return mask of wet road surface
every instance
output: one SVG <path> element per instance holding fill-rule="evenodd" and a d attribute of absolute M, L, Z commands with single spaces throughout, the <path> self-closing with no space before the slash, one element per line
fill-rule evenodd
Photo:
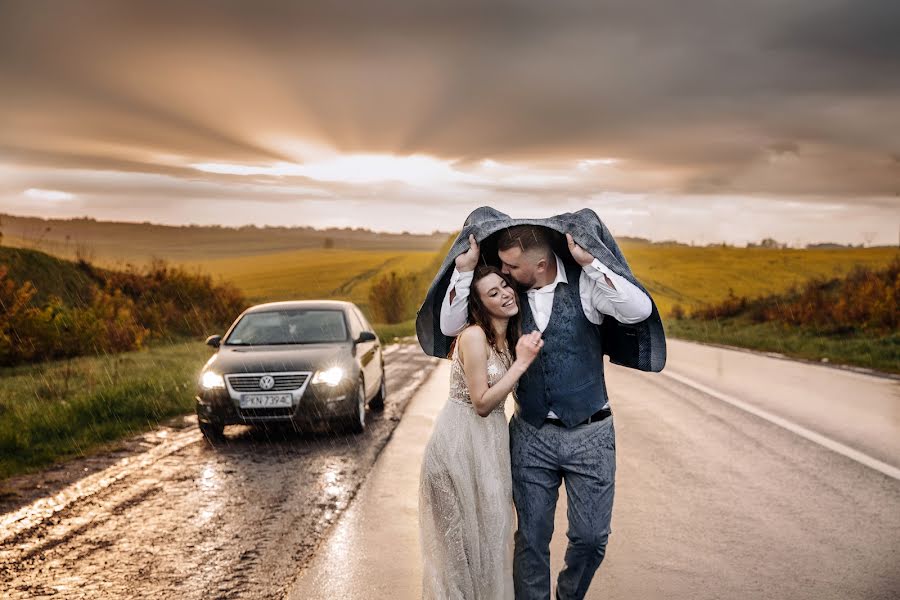
<path fill-rule="evenodd" d="M 142 453 L 129 455 L 52 495 L 0 515 L 0 598 L 18 598 L 281 598 L 316 549 L 323 535 L 349 503 L 396 426 L 411 396 L 439 360 L 424 355 L 417 345 L 390 346 L 385 352 L 388 399 L 384 413 L 370 414 L 366 434 L 302 434 L 281 430 L 264 430 L 238 426 L 226 428 L 226 440 L 211 447 L 193 427 L 163 432 L 165 441 Z"/>
<path fill-rule="evenodd" d="M 725 398 L 723 389 L 754 407 L 794 418 L 796 424 L 822 434 L 838 426 L 828 407 L 843 412 L 848 393 L 876 428 L 861 449 L 884 458 L 890 467 L 900 467 L 900 455 L 891 449 L 900 432 L 896 419 L 900 406 L 898 381 L 741 352 L 676 341 L 666 374 L 649 374 L 610 365 L 607 372 L 617 438 L 617 486 L 608 554 L 588 592 L 588 600 L 703 600 L 726 599 L 893 600 L 900 597 L 900 480 L 686 383 L 684 379 L 702 379 L 704 388 Z M 290 590 L 289 600 L 354 600 L 358 598 L 412 600 L 420 597 L 421 572 L 418 542 L 416 494 L 422 450 L 447 393 L 448 369 L 440 368 L 414 398 L 400 426 L 353 503 Z M 551 552 L 553 578 L 562 567 L 566 543 L 566 497 L 561 487 Z M 840 439 L 853 444 L 858 424 L 851 420 Z M 390 521 L 376 518 L 387 511 Z"/>
<path fill-rule="evenodd" d="M 887 464 L 900 468 L 900 378 L 893 376 L 873 376 L 860 371 L 777 358 L 759 353 L 704 345 L 676 340 L 667 340 L 668 365 L 664 373 L 690 379 L 692 383 L 707 386 L 725 395 L 741 399 L 760 409 L 798 424 Z"/>

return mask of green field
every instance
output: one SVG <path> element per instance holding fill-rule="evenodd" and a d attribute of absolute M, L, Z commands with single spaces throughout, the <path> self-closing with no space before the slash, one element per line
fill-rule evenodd
<path fill-rule="evenodd" d="M 668 316 L 673 306 L 679 304 L 686 309 L 724 300 L 730 295 L 753 297 L 782 292 L 811 278 L 820 277 L 836 277 L 847 273 L 855 265 L 878 267 L 886 265 L 898 254 L 897 248 L 783 250 L 755 248 L 666 246 L 644 243 L 625 243 L 622 248 L 631 267 L 640 281 L 648 288 L 662 315 Z M 301 250 L 257 256 L 213 260 L 189 263 L 215 275 L 233 281 L 253 302 L 328 297 L 352 300 L 365 308 L 372 281 L 377 275 L 391 271 L 406 273 L 426 271 L 429 279 L 444 255 L 432 252 L 394 252 L 335 250 Z"/>
<path fill-rule="evenodd" d="M 734 295 L 751 298 L 786 291 L 793 285 L 818 277 L 832 278 L 845 274 L 858 264 L 874 267 L 886 266 L 898 253 L 898 249 L 893 247 L 824 249 L 771 249 L 757 248 L 672 246 L 624 243 L 622 249 L 637 278 L 648 288 L 662 316 L 668 316 L 673 306 L 679 303 L 686 309 L 724 300 L 731 290 Z"/>
<path fill-rule="evenodd" d="M 344 298 L 366 305 L 369 286 L 376 275 L 394 270 L 407 273 L 434 266 L 435 253 L 447 247 L 448 233 L 436 233 L 428 235 L 384 234 L 361 229 L 326 229 L 269 227 L 167 226 L 144 223 L 114 223 L 87 219 L 49 220 L 0 214 L 4 246 L 28 247 L 73 260 L 79 247 L 88 252 L 99 266 L 121 266 L 127 262 L 142 264 L 155 256 L 179 265 L 195 266 L 234 282 L 253 302 L 320 297 Z M 620 243 L 631 268 L 653 295 L 663 317 L 678 303 L 685 309 L 719 301 L 730 295 L 752 297 L 781 292 L 812 277 L 834 277 L 845 273 L 856 264 L 879 266 L 887 264 L 898 251 L 895 247 L 815 249 L 780 249 L 654 244 L 623 238 Z M 324 249 L 326 242 L 335 248 Z"/>
<path fill-rule="evenodd" d="M 367 309 L 369 290 L 373 281 L 378 275 L 395 271 L 399 274 L 419 272 L 433 263 L 435 252 L 408 252 L 341 250 L 300 250 L 291 252 L 273 253 L 262 256 L 210 260 L 186 265 L 192 268 L 199 268 L 220 278 L 232 281 L 253 303 L 284 300 L 326 298 L 350 300 Z"/>
<path fill-rule="evenodd" d="M 850 365 L 888 373 L 900 374 L 900 334 L 896 333 L 880 336 L 856 333 L 837 335 L 828 335 L 808 328 L 788 327 L 775 323 L 753 323 L 741 317 L 711 321 L 670 319 L 664 322 L 668 336 L 689 340 L 778 353 L 791 357 L 832 364 Z"/>

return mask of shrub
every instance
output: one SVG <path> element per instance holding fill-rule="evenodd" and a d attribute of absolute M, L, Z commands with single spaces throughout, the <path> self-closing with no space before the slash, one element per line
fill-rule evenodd
<path fill-rule="evenodd" d="M 814 279 L 782 295 L 773 295 L 753 300 L 731 296 L 717 305 L 703 307 L 693 312 L 692 317 L 707 320 L 723 317 L 745 316 L 758 323 L 767 322 L 779 322 L 787 325 L 814 327 L 825 332 L 841 333 L 854 330 L 887 333 L 896 331 L 900 322 L 900 256 L 881 271 L 857 265 L 845 278 L 828 280 Z"/>
<path fill-rule="evenodd" d="M 7 277 L 8 270 L 0 265 L 0 366 L 93 354 L 121 352 L 140 348 L 146 340 L 182 336 L 202 335 L 211 329 L 227 325 L 246 305 L 242 294 L 231 284 L 214 284 L 210 276 L 169 267 L 162 261 L 154 261 L 143 273 L 132 267 L 123 272 L 101 270 L 84 261 L 76 264 L 92 281 L 90 301 L 85 305 L 71 305 L 52 295 L 40 306 L 36 301 L 37 288 L 29 281 L 19 284 Z"/>
<path fill-rule="evenodd" d="M 390 273 L 382 275 L 374 281 L 369 293 L 369 306 L 372 311 L 374 320 L 379 323 L 392 324 L 399 323 L 410 318 L 410 313 L 414 310 L 416 300 L 419 296 L 421 283 L 419 275 L 415 274 L 399 275 L 392 270 Z"/>

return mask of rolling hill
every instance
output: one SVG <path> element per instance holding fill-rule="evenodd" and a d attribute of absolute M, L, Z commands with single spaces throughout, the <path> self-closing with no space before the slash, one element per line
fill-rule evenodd
<path fill-rule="evenodd" d="M 434 252 L 440 247 L 449 234 L 437 232 L 425 235 L 379 233 L 364 229 L 315 229 L 307 227 L 265 227 L 245 226 L 238 228 L 188 225 L 178 227 L 158 224 L 97 221 L 91 218 L 61 219 L 45 219 L 0 214 L 2 245 L 32 249 L 70 259 L 84 257 L 101 266 L 122 268 L 126 263 L 147 264 L 154 256 L 180 265 L 210 260 L 329 248 L 340 250 L 409 252 Z"/>

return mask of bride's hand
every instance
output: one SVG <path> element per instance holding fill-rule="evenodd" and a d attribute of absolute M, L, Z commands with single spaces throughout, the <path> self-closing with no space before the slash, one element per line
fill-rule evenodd
<path fill-rule="evenodd" d="M 518 341 L 516 347 L 516 353 L 517 359 L 523 362 L 526 366 L 531 364 L 540 351 L 544 344 L 540 331 L 535 331 L 521 336 Z"/>

